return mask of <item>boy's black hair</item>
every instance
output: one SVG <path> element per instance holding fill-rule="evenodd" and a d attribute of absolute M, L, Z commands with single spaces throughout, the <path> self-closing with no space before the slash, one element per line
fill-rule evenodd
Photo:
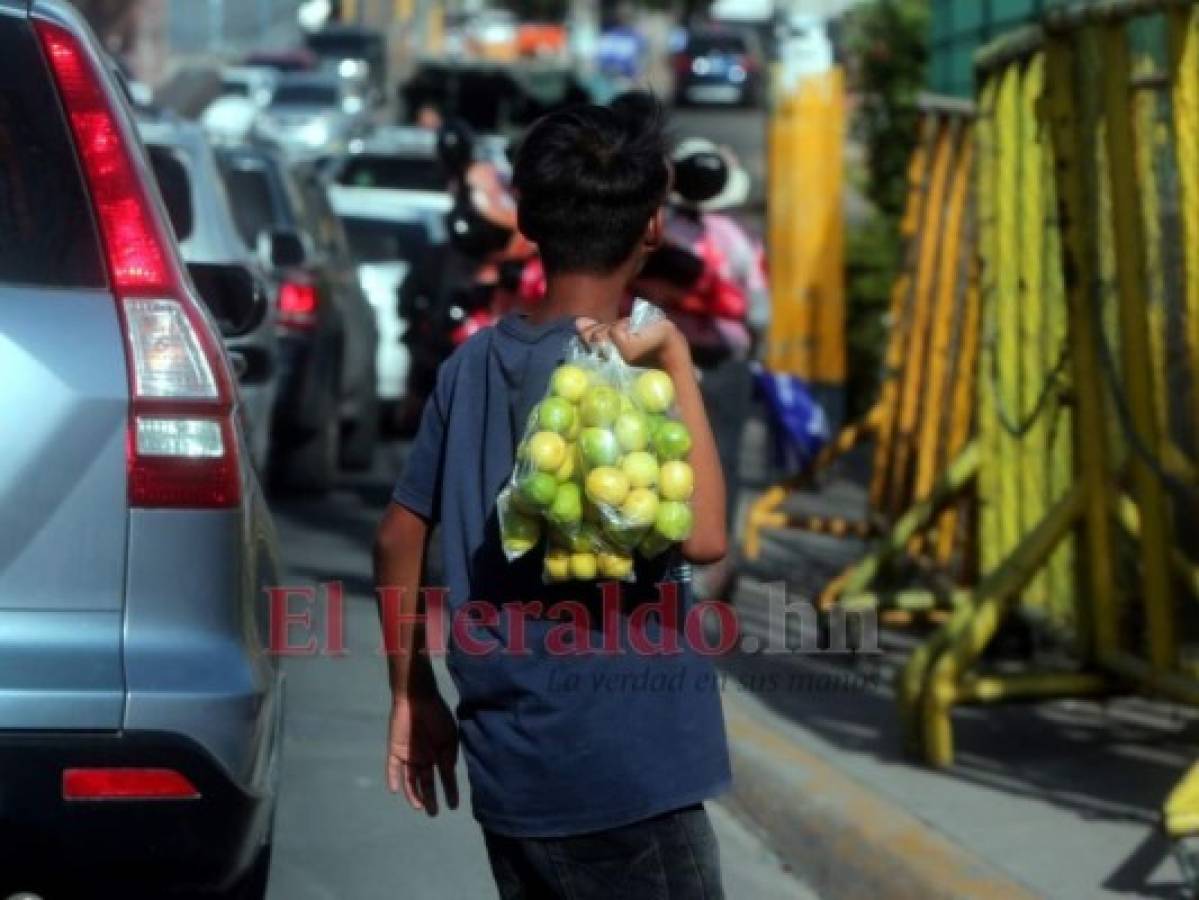
<path fill-rule="evenodd" d="M 521 145 L 515 164 L 513 184 L 517 194 L 520 231 L 538 246 L 546 271 L 607 274 L 619 267 L 633 253 L 649 221 L 667 197 L 670 179 L 660 107 L 648 94 L 645 100 L 611 107 L 586 105 L 549 114 L 534 124 Z"/>

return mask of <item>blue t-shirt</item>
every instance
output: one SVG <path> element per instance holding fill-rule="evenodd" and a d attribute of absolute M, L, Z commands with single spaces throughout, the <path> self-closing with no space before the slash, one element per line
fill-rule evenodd
<path fill-rule="evenodd" d="M 693 603 L 687 567 L 670 554 L 638 565 L 636 583 L 622 584 L 619 609 L 604 631 L 600 587 L 583 582 L 547 585 L 542 580 L 542 552 L 536 549 L 510 564 L 501 551 L 495 499 L 512 471 L 515 450 L 531 408 L 540 400 L 575 328 L 569 318 L 538 325 L 513 315 L 468 340 L 442 366 L 393 500 L 440 527 L 450 616 L 470 601 L 496 606 L 537 601 L 563 617 L 528 615 L 517 621 L 499 609 L 496 624 L 468 626 L 469 647 L 458 643 L 451 629 L 447 662 L 460 694 L 458 716 L 477 820 L 490 831 L 520 837 L 557 837 L 612 828 L 705 800 L 728 787 L 730 773 L 719 692 L 712 660 L 686 638 L 685 618 Z M 677 628 L 665 617 L 646 616 L 648 603 L 659 600 L 659 582 L 679 581 Z M 564 653 L 566 624 L 575 624 L 591 652 Z M 513 644 L 512 622 L 523 621 L 524 654 L 504 651 Z M 643 623 L 638 643 L 627 627 L 631 616 Z M 646 652 L 646 641 L 672 652 Z M 502 648 L 480 654 L 482 645 Z"/>

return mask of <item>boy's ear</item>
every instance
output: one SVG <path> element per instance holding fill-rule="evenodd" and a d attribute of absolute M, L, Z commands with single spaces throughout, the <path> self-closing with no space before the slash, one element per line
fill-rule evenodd
<path fill-rule="evenodd" d="M 642 240 L 643 248 L 646 252 L 652 252 L 660 248 L 664 240 L 665 228 L 665 207 L 660 207 L 649 220 Z"/>

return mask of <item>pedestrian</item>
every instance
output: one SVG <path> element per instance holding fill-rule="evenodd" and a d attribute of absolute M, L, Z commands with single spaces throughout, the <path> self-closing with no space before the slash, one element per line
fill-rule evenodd
<path fill-rule="evenodd" d="M 552 113 L 534 125 L 521 147 L 514 174 L 520 229 L 539 247 L 547 278 L 546 296 L 534 309 L 509 315 L 469 340 L 445 363 L 376 539 L 375 582 L 400 598 L 399 614 L 382 618 L 397 623 L 388 666 L 393 696 L 387 754 L 388 786 L 431 815 L 439 811 L 435 772 L 451 809 L 459 799 L 454 770 L 460 739 L 471 783 L 473 812 L 483 829 L 491 867 L 502 898 L 693 900 L 723 897 L 715 837 L 702 803 L 726 788 L 731 778 L 719 695 L 710 657 L 682 635 L 681 617 L 659 617 L 654 634 L 681 638 L 668 654 L 600 640 L 610 623 L 623 635 L 639 608 L 677 596 L 683 618 L 692 608 L 688 563 L 710 563 L 726 553 L 725 496 L 718 458 L 684 337 L 666 319 L 633 333 L 619 313 L 634 274 L 661 240 L 670 173 L 659 121 L 593 105 Z M 495 500 L 508 478 L 527 417 L 576 333 L 592 345 L 607 342 L 630 363 L 661 367 L 674 379 L 680 418 L 693 435 L 695 531 L 687 541 L 652 561 L 637 560 L 634 582 L 621 585 L 618 605 L 605 604 L 605 588 L 587 582 L 544 585 L 540 550 L 507 562 L 499 537 Z M 425 647 L 430 627 L 420 621 L 418 591 L 431 529 L 439 525 L 451 627 L 447 662 L 459 694 L 456 721 L 441 697 Z M 572 654 L 548 639 L 567 607 L 589 622 Z M 465 604 L 497 611 L 461 620 Z M 602 610 L 619 616 L 614 624 L 591 618 Z M 532 611 L 516 617 L 514 603 Z"/>
<path fill-rule="evenodd" d="M 666 221 L 664 244 L 635 283 L 636 293 L 662 305 L 689 340 L 695 363 L 701 372 L 700 386 L 717 442 L 729 498 L 728 510 L 730 531 L 735 530 L 736 506 L 740 483 L 740 446 L 752 400 L 753 384 L 749 362 L 769 323 L 770 301 L 760 246 L 733 217 L 723 211 L 746 202 L 750 178 L 729 151 L 706 139 L 694 138 L 680 142 L 672 154 L 674 178 L 671 202 Z M 727 570 L 706 580 L 715 587 L 726 580 Z"/>

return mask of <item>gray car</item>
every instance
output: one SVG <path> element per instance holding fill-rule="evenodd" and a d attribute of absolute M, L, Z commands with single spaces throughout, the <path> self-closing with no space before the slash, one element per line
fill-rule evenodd
<path fill-rule="evenodd" d="M 172 118 L 139 121 L 139 131 L 145 143 L 183 256 L 209 306 L 220 306 L 220 299 L 212 295 L 231 279 L 248 280 L 250 288 L 263 294 L 264 317 L 249 333 L 225 339 L 235 367 L 252 458 L 260 473 L 265 472 L 269 458 L 272 412 L 277 390 L 279 355 L 274 307 L 266 301 L 267 288 L 262 267 L 240 235 L 212 149 L 199 125 Z"/>
<path fill-rule="evenodd" d="M 369 121 L 369 112 L 365 100 L 354 92 L 334 73 L 296 73 L 284 75 L 277 84 L 270 103 L 258 118 L 254 131 L 259 138 L 275 144 L 291 157 L 308 159 L 333 156 L 345 151 L 353 139 L 366 133 Z"/>
<path fill-rule="evenodd" d="M 2 374 L 0 467 L 0 897 L 26 890 L 50 897 L 164 896 L 181 887 L 241 898 L 264 897 L 277 783 L 282 693 L 274 657 L 265 650 L 264 589 L 279 582 L 276 540 L 240 426 L 233 372 L 220 340 L 262 317 L 251 294 L 230 292 L 218 319 L 206 311 L 176 246 L 130 111 L 102 59 L 100 47 L 78 14 L 54 0 L 0 0 L 0 370 Z"/>

